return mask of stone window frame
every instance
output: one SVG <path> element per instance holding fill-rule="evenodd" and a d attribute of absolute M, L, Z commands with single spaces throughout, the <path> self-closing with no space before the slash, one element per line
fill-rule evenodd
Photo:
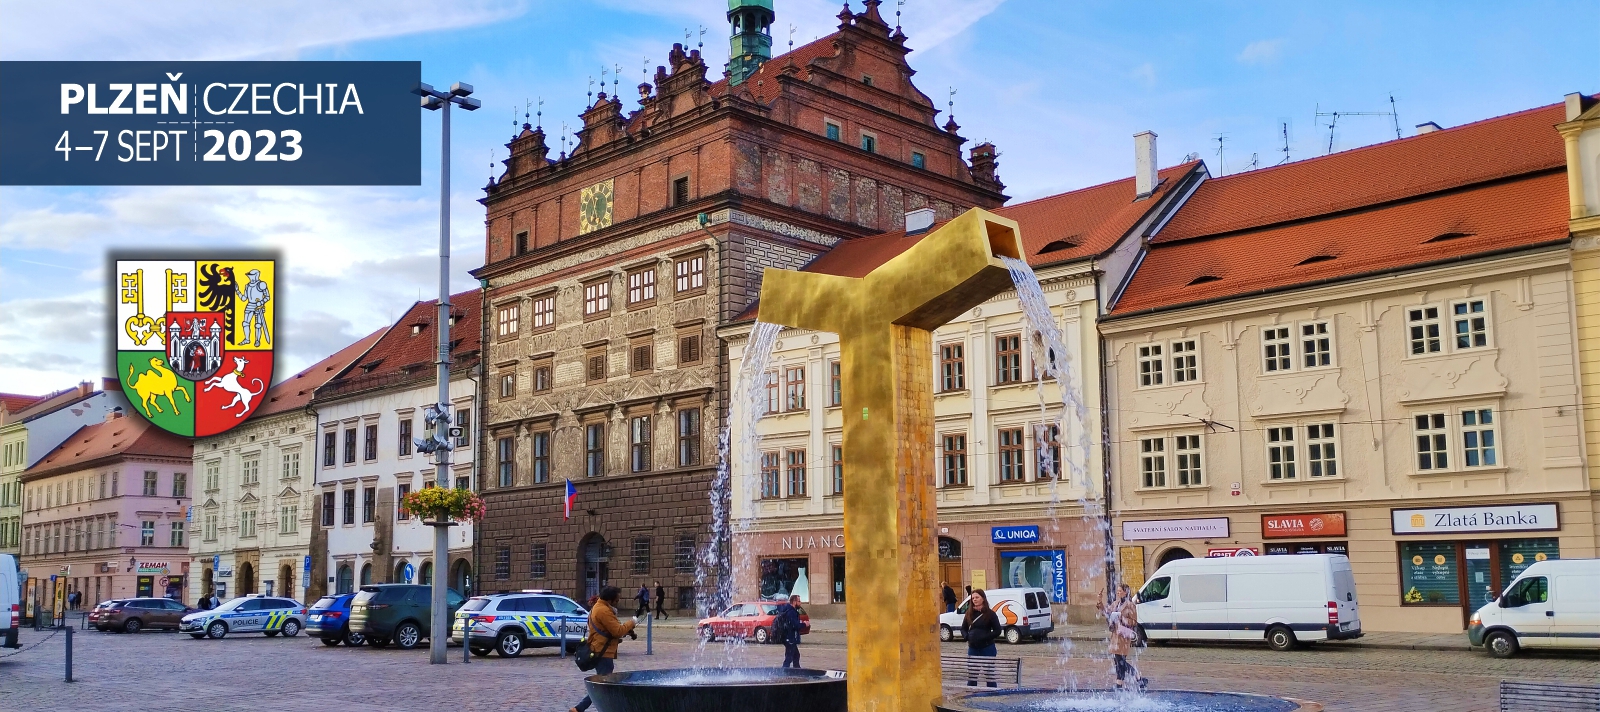
<path fill-rule="evenodd" d="M 635 474 L 651 472 L 654 464 L 653 451 L 653 414 L 646 411 L 627 415 L 629 453 L 629 472 Z"/>
<path fill-rule="evenodd" d="M 377 486 L 366 486 L 362 488 L 361 507 L 361 524 L 374 524 L 377 520 Z"/>
<path fill-rule="evenodd" d="M 609 354 L 606 345 L 602 344 L 591 346 L 585 349 L 583 365 L 586 383 L 603 383 L 609 379 Z"/>
<path fill-rule="evenodd" d="M 925 149 L 919 150 L 920 147 L 911 147 L 907 163 L 914 168 L 922 170 L 927 170 L 927 153 Z"/>
<path fill-rule="evenodd" d="M 831 496 L 842 496 L 843 492 L 844 479 L 843 475 L 844 461 L 842 441 L 829 441 L 830 452 Z"/>
<path fill-rule="evenodd" d="M 677 365 L 682 366 L 697 365 L 703 362 L 705 357 L 705 350 L 704 325 L 703 321 L 697 321 L 690 324 L 677 324 L 676 338 L 677 348 Z M 688 342 L 693 341 L 692 347 Z"/>
<path fill-rule="evenodd" d="M 823 120 L 824 125 L 822 135 L 828 140 L 842 142 L 844 133 L 844 122 L 824 115 Z"/>
<path fill-rule="evenodd" d="M 961 488 L 971 486 L 971 471 L 966 430 L 939 433 L 939 456 L 940 470 L 939 487 L 944 488 Z"/>
<path fill-rule="evenodd" d="M 496 341 L 509 341 L 518 338 L 520 330 L 521 308 L 521 302 L 518 298 L 496 305 Z"/>
<path fill-rule="evenodd" d="M 647 308 L 655 305 L 658 297 L 657 265 L 652 261 L 649 265 L 630 269 L 625 272 L 626 296 L 625 300 L 627 309 Z"/>
<path fill-rule="evenodd" d="M 281 462 L 280 481 L 286 481 L 300 479 L 301 450 L 300 446 L 280 448 Z"/>
<path fill-rule="evenodd" d="M 533 484 L 544 484 L 550 481 L 552 472 L 551 467 L 551 445 L 554 439 L 554 432 L 547 428 L 533 431 L 530 435 L 530 453 L 531 467 L 530 474 Z"/>
<path fill-rule="evenodd" d="M 708 288 L 707 267 L 709 260 L 709 252 L 702 247 L 692 251 L 672 256 L 674 297 L 678 299 L 706 293 Z M 698 260 L 698 269 L 695 268 Z"/>
<path fill-rule="evenodd" d="M 858 129 L 859 141 L 858 147 L 864 151 L 876 155 L 880 155 L 881 143 L 877 132 L 865 129 Z"/>
<path fill-rule="evenodd" d="M 1026 382 L 1022 371 L 1023 353 L 1021 333 L 995 334 L 992 340 L 994 346 L 995 366 L 993 373 L 995 386 L 1008 386 Z M 1008 362 L 1007 357 L 1015 359 Z"/>
<path fill-rule="evenodd" d="M 1498 400 L 1474 400 L 1444 405 L 1423 406 L 1411 409 L 1407 416 L 1412 435 L 1411 455 L 1413 476 L 1455 475 L 1487 471 L 1500 471 L 1508 469 L 1505 440 L 1502 436 L 1505 430 L 1505 411 Z M 1424 434 L 1430 438 L 1430 445 L 1435 446 L 1427 452 L 1435 458 L 1442 454 L 1445 460 L 1444 466 L 1422 468 L 1420 441 Z M 1488 433 L 1494 444 L 1487 446 L 1495 460 L 1491 465 L 1482 463 L 1484 433 Z M 1480 464 L 1467 465 L 1469 451 L 1479 452 Z M 1481 414 L 1487 410 L 1494 421 L 1486 425 L 1481 422 Z M 1430 426 L 1426 429 L 1419 427 L 1419 418 L 1430 418 Z M 1469 434 L 1476 435 L 1478 447 L 1468 447 Z M 1431 420 L 1442 416 L 1442 426 L 1433 428 Z M 1478 422 L 1470 424 L 1465 422 L 1468 413 Z"/>
<path fill-rule="evenodd" d="M 698 406 L 678 407 L 674 412 L 673 424 L 677 449 L 677 463 L 679 467 L 695 467 L 700 465 L 703 459 L 703 409 Z M 686 424 L 686 420 L 692 420 L 692 427 Z"/>
<path fill-rule="evenodd" d="M 604 318 L 610 315 L 612 309 L 611 298 L 611 288 L 612 276 L 608 274 L 603 277 L 595 278 L 581 282 L 583 305 L 583 321 L 591 321 Z"/>
<path fill-rule="evenodd" d="M 584 475 L 586 479 L 606 476 L 607 465 L 606 461 L 607 451 L 608 423 L 600 416 L 593 416 L 593 419 L 582 423 L 582 432 L 584 451 Z"/>
<path fill-rule="evenodd" d="M 554 330 L 556 326 L 556 299 L 557 293 L 554 289 L 535 294 L 530 297 L 531 305 L 530 333 L 542 333 Z"/>
<path fill-rule="evenodd" d="M 548 553 L 547 542 L 535 542 L 530 544 L 529 557 L 529 578 L 536 580 L 543 579 L 548 576 Z"/>
<path fill-rule="evenodd" d="M 554 377 L 553 355 L 547 355 L 531 361 L 531 388 L 533 393 L 547 393 L 553 391 Z"/>
<path fill-rule="evenodd" d="M 995 430 L 996 442 L 996 463 L 995 476 L 997 484 L 1019 484 L 1028 481 L 1028 427 L 1021 424 L 1006 424 L 997 426 Z M 1011 458 L 1010 471 L 1014 476 L 1007 477 L 1007 466 L 1008 454 Z M 1006 442 L 1008 434 L 1014 436 L 1014 442 Z"/>
<path fill-rule="evenodd" d="M 495 467 L 497 487 L 501 489 L 516 486 L 517 445 L 514 430 L 512 432 L 497 434 L 495 441 Z"/>
<path fill-rule="evenodd" d="M 1340 454 L 1343 448 L 1338 418 L 1329 416 L 1309 416 L 1295 419 L 1268 422 L 1262 430 L 1265 464 L 1264 484 L 1311 483 L 1345 479 Z M 1272 449 L 1286 447 L 1275 443 L 1291 442 L 1282 439 L 1283 429 L 1288 429 L 1293 436 L 1294 459 L 1293 464 L 1294 476 L 1272 477 Z M 1335 474 L 1312 474 L 1315 469 L 1323 469 L 1331 462 Z M 1318 456 L 1313 459 L 1312 448 L 1318 449 Z M 1332 449 L 1332 458 L 1325 456 L 1328 448 Z"/>
<path fill-rule="evenodd" d="M 652 372 L 656 370 L 656 358 L 653 334 L 630 339 L 628 347 L 628 369 L 630 374 L 639 374 Z"/>
<path fill-rule="evenodd" d="M 958 339 L 940 343 L 936 346 L 938 365 L 939 393 L 963 392 L 967 390 L 965 367 L 965 340 Z M 953 355 L 951 349 L 955 349 Z"/>
<path fill-rule="evenodd" d="M 514 398 L 517 394 L 517 374 L 514 366 L 508 366 L 498 373 L 499 378 L 497 391 L 499 400 L 509 399 Z"/>
<path fill-rule="evenodd" d="M 759 453 L 760 497 L 764 499 L 780 499 L 783 494 L 782 456 L 780 450 L 768 450 Z"/>
<path fill-rule="evenodd" d="M 809 476 L 807 450 L 802 446 L 797 448 L 786 448 L 783 452 L 783 462 L 786 496 L 792 498 L 804 498 L 808 496 L 809 490 Z"/>
<path fill-rule="evenodd" d="M 679 207 L 687 204 L 695 199 L 694 190 L 694 184 L 690 172 L 685 171 L 670 177 L 668 181 L 668 207 Z M 681 185 L 683 189 L 681 196 L 678 190 Z"/>
<path fill-rule="evenodd" d="M 375 462 L 379 456 L 379 423 L 374 419 L 363 424 L 363 463 Z"/>
<path fill-rule="evenodd" d="M 530 252 L 530 231 L 525 230 L 515 232 L 513 239 L 513 255 L 521 255 Z"/>

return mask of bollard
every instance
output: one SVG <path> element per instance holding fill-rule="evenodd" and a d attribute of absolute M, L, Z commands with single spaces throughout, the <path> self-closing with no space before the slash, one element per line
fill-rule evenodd
<path fill-rule="evenodd" d="M 470 637 L 476 616 L 470 613 L 464 618 L 462 647 L 463 647 L 463 664 L 470 664 Z"/>
<path fill-rule="evenodd" d="M 565 658 L 567 651 L 566 633 L 567 625 L 567 617 L 564 615 L 559 618 L 560 632 L 560 641 L 559 645 L 560 651 L 560 658 Z"/>
<path fill-rule="evenodd" d="M 72 673 L 73 643 L 73 627 L 66 625 L 65 634 L 65 681 L 69 683 L 74 681 Z"/>
<path fill-rule="evenodd" d="M 646 655 L 653 655 L 653 622 L 654 616 L 649 614 L 647 610 L 646 621 L 647 619 Z"/>

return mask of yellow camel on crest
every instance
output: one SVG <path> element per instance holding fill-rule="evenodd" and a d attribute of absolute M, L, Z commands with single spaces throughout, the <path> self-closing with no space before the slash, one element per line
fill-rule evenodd
<path fill-rule="evenodd" d="M 128 385 L 141 397 L 141 407 L 148 418 L 154 418 L 149 409 L 153 406 L 157 412 L 163 412 L 157 399 L 161 396 L 166 396 L 176 415 L 182 415 L 172 396 L 175 391 L 182 392 L 188 402 L 192 403 L 192 397 L 185 387 L 178 383 L 176 375 L 162 363 L 161 358 L 152 358 L 148 360 L 152 370 L 140 373 L 135 379 L 133 363 L 128 365 Z"/>

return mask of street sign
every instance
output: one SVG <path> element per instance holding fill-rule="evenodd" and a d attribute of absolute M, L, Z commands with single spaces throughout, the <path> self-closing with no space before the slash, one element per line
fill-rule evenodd
<path fill-rule="evenodd" d="M 309 588 L 311 580 L 312 557 L 309 555 L 305 555 L 303 561 L 303 571 L 302 582 L 303 588 Z"/>
<path fill-rule="evenodd" d="M 220 555 L 213 555 L 212 560 L 212 565 L 211 567 L 214 571 L 220 569 Z"/>
<path fill-rule="evenodd" d="M 412 582 L 415 571 L 414 566 L 408 562 L 404 568 L 404 579 L 406 583 Z"/>

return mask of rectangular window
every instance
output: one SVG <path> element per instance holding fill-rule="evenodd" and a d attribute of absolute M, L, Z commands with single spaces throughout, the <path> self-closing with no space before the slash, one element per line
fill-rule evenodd
<path fill-rule="evenodd" d="M 1331 336 L 1329 332 L 1329 324 L 1325 322 L 1316 322 L 1300 325 L 1301 335 L 1302 359 L 1303 367 L 1308 369 L 1331 366 Z"/>
<path fill-rule="evenodd" d="M 1019 482 L 1025 480 L 1024 431 L 1020 428 L 1000 429 L 999 434 L 999 476 L 1001 482 Z"/>
<path fill-rule="evenodd" d="M 141 546 L 153 546 L 155 538 L 155 522 L 150 520 L 145 520 L 141 522 Z M 58 544 L 57 551 L 62 550 Z"/>
<path fill-rule="evenodd" d="M 651 417 L 647 415 L 630 418 L 630 463 L 632 472 L 648 472 L 651 468 Z"/>
<path fill-rule="evenodd" d="M 515 441 L 513 437 L 501 437 L 496 442 L 498 465 L 498 486 L 503 488 L 513 486 L 515 482 Z"/>
<path fill-rule="evenodd" d="M 678 353 L 678 362 L 680 366 L 693 364 L 699 362 L 701 357 L 700 340 L 700 334 L 679 336 Z"/>
<path fill-rule="evenodd" d="M 590 382 L 601 381 L 605 380 L 607 376 L 607 355 L 603 350 L 590 352 L 587 356 L 586 380 Z"/>
<path fill-rule="evenodd" d="M 965 390 L 964 366 L 964 346 L 960 342 L 940 345 L 940 380 L 941 390 L 947 392 Z"/>
<path fill-rule="evenodd" d="M 1172 379 L 1173 383 L 1190 383 L 1198 381 L 1197 345 L 1193 340 L 1171 342 L 1171 349 Z"/>
<path fill-rule="evenodd" d="M 362 518 L 362 523 L 370 523 L 375 521 L 376 493 L 376 487 L 366 487 L 363 491 Z"/>
<path fill-rule="evenodd" d="M 1176 462 L 1177 486 L 1198 486 L 1203 484 L 1203 477 L 1200 435 L 1179 435 L 1174 438 Z"/>
<path fill-rule="evenodd" d="M 675 261 L 675 292 L 681 294 L 697 291 L 705 288 L 705 255 L 695 255 L 688 257 L 680 258 Z"/>
<path fill-rule="evenodd" d="M 633 305 L 653 303 L 656 297 L 656 271 L 653 266 L 627 275 L 628 284 L 627 303 Z"/>
<path fill-rule="evenodd" d="M 356 460 L 356 443 L 357 433 L 356 429 L 352 427 L 345 430 L 344 459 L 344 464 L 353 464 Z"/>
<path fill-rule="evenodd" d="M 497 337 L 503 339 L 515 337 L 518 332 L 520 324 L 520 303 L 514 302 L 508 305 L 500 307 L 497 311 Z"/>
<path fill-rule="evenodd" d="M 1444 413 L 1414 415 L 1414 424 L 1419 471 L 1431 471 L 1448 469 L 1446 418 Z"/>
<path fill-rule="evenodd" d="M 1400 545 L 1400 583 L 1403 591 L 1401 604 L 1438 604 L 1459 605 L 1461 588 L 1457 544 L 1453 542 L 1405 542 Z M 1473 587 L 1481 590 L 1487 585 L 1488 561 L 1482 561 L 1486 581 Z"/>
<path fill-rule="evenodd" d="M 536 365 L 533 369 L 533 392 L 538 393 L 548 392 L 553 388 L 552 367 L 548 364 Z"/>
<path fill-rule="evenodd" d="M 584 314 L 586 318 L 605 314 L 610 311 L 610 279 L 584 285 Z"/>
<path fill-rule="evenodd" d="M 356 493 L 354 489 L 347 489 L 343 491 L 343 524 L 352 526 L 355 522 L 355 513 Z"/>
<path fill-rule="evenodd" d="M 298 505 L 282 505 L 280 509 L 280 523 L 279 534 L 292 534 L 297 532 L 298 510 Z"/>
<path fill-rule="evenodd" d="M 914 151 L 911 155 L 911 165 L 915 168 L 922 169 L 926 169 L 926 158 L 924 153 Z"/>
<path fill-rule="evenodd" d="M 410 514 L 400 505 L 404 504 L 405 498 L 411 491 L 411 485 L 408 483 L 401 483 L 397 485 L 396 499 L 397 505 L 397 520 L 410 520 Z"/>
<path fill-rule="evenodd" d="M 218 515 L 214 513 L 208 513 L 204 515 L 203 534 L 204 541 L 217 541 Z"/>
<path fill-rule="evenodd" d="M 471 478 L 466 476 L 455 477 L 454 485 L 455 489 L 464 490 L 471 490 Z"/>
<path fill-rule="evenodd" d="M 1306 445 L 1308 476 L 1313 478 L 1338 476 L 1337 456 L 1334 429 L 1334 424 L 1329 423 L 1306 425 Z"/>
<path fill-rule="evenodd" d="M 413 420 L 409 417 L 399 421 L 399 432 L 397 445 L 399 456 L 410 456 L 412 451 L 413 429 Z"/>
<path fill-rule="evenodd" d="M 652 344 L 647 342 L 633 344 L 630 348 L 632 372 L 636 373 L 647 372 L 653 370 L 654 361 Z"/>
<path fill-rule="evenodd" d="M 256 510 L 243 510 L 240 515 L 240 538 L 247 538 L 255 537 L 257 532 L 256 519 Z"/>
<path fill-rule="evenodd" d="M 513 397 L 516 393 L 516 377 L 514 371 L 501 373 L 499 384 L 499 396 L 503 398 Z"/>
<path fill-rule="evenodd" d="M 529 235 L 527 231 L 521 231 L 515 234 L 515 249 L 517 255 L 528 253 L 529 245 Z"/>
<path fill-rule="evenodd" d="M 838 141 L 841 140 L 841 128 L 838 123 L 831 121 L 825 121 L 825 135 L 830 140 Z"/>
<path fill-rule="evenodd" d="M 460 436 L 455 438 L 454 443 L 454 447 L 458 449 L 470 446 L 472 429 L 471 416 L 471 412 L 470 408 L 464 408 L 455 410 L 454 426 L 460 428 Z"/>
<path fill-rule="evenodd" d="M 836 495 L 842 495 L 844 487 L 844 465 L 843 450 L 841 445 L 832 445 L 832 461 L 833 487 L 832 492 Z"/>
<path fill-rule="evenodd" d="M 1289 331 L 1288 327 L 1270 327 L 1262 329 L 1262 341 L 1264 360 L 1264 371 L 1269 372 L 1289 371 L 1292 366 Z"/>
<path fill-rule="evenodd" d="M 1438 307 L 1416 307 L 1408 309 L 1407 318 L 1411 355 L 1419 355 L 1440 352 L 1442 347 L 1439 311 Z"/>
<path fill-rule="evenodd" d="M 174 473 L 172 483 L 172 496 L 175 498 L 183 498 L 187 496 L 187 480 L 186 473 Z M 297 452 L 294 456 L 298 457 Z"/>
<path fill-rule="evenodd" d="M 674 551 L 674 568 L 679 573 L 693 573 L 695 569 L 696 557 L 696 539 L 694 535 L 679 535 L 676 540 Z"/>
<path fill-rule="evenodd" d="M 322 512 L 321 525 L 324 527 L 333 527 L 335 518 L 335 502 L 336 496 L 334 492 L 324 492 L 322 495 Z"/>
<path fill-rule="evenodd" d="M 555 298 L 554 294 L 533 298 L 533 310 L 532 329 L 539 330 L 553 328 L 555 319 Z"/>
<path fill-rule="evenodd" d="M 1059 426 L 1055 425 L 1035 424 L 1036 446 L 1042 449 L 1036 454 L 1037 480 L 1047 480 L 1060 477 L 1062 464 Z"/>
<path fill-rule="evenodd" d="M 256 457 L 252 457 L 243 460 L 241 464 L 241 477 L 243 484 L 252 485 L 259 483 L 259 469 L 260 460 Z"/>
<path fill-rule="evenodd" d="M 788 495 L 792 497 L 801 497 L 806 496 L 808 490 L 807 485 L 806 450 L 790 450 L 785 453 L 786 458 L 788 486 Z"/>
<path fill-rule="evenodd" d="M 842 369 L 840 361 L 835 360 L 829 362 L 830 376 L 830 406 L 842 406 Z"/>
<path fill-rule="evenodd" d="M 1466 467 L 1491 467 L 1497 465 L 1495 426 L 1492 409 L 1469 409 L 1461 412 L 1462 439 L 1464 450 L 1464 463 Z"/>
<path fill-rule="evenodd" d="M 585 427 L 586 466 L 585 473 L 586 477 L 594 477 L 603 476 L 605 469 L 605 427 L 603 423 L 591 423 Z"/>
<path fill-rule="evenodd" d="M 861 141 L 860 145 L 863 151 L 877 153 L 877 138 L 871 134 L 863 132 L 861 136 Z"/>
<path fill-rule="evenodd" d="M 782 486 L 780 462 L 780 454 L 776 452 L 766 452 L 761 454 L 761 497 L 766 498 L 777 498 L 782 496 Z"/>
<path fill-rule="evenodd" d="M 1020 335 L 1008 335 L 996 337 L 996 384 L 1016 383 L 1022 380 Z"/>
<path fill-rule="evenodd" d="M 688 176 L 675 178 L 672 183 L 672 206 L 680 206 L 689 202 L 690 198 L 690 184 Z"/>
<path fill-rule="evenodd" d="M 1274 427 L 1266 429 L 1267 441 L 1267 456 L 1269 468 L 1269 476 L 1271 480 L 1288 480 L 1297 478 L 1296 466 L 1297 462 L 1294 427 Z"/>
<path fill-rule="evenodd" d="M 942 436 L 943 454 L 943 486 L 965 486 L 967 482 L 967 451 L 965 434 L 949 434 Z"/>
<path fill-rule="evenodd" d="M 631 571 L 633 575 L 648 575 L 651 568 L 651 537 L 636 537 L 632 539 L 631 554 Z"/>
<path fill-rule="evenodd" d="M 542 543 L 531 544 L 530 551 L 530 578 L 537 579 L 544 579 L 547 575 L 547 545 Z"/>
<path fill-rule="evenodd" d="M 677 415 L 678 465 L 683 468 L 700 464 L 701 428 L 701 411 L 697 408 L 685 408 L 678 411 Z"/>
<path fill-rule="evenodd" d="M 1139 386 L 1144 387 L 1159 386 L 1165 384 L 1163 345 L 1159 344 L 1141 345 L 1137 350 L 1139 374 Z"/>
<path fill-rule="evenodd" d="M 785 395 L 784 400 L 784 410 L 789 411 L 806 410 L 805 389 L 805 369 L 803 365 L 784 368 Z"/>
<path fill-rule="evenodd" d="M 323 467 L 331 467 L 335 465 L 336 453 L 336 432 L 329 431 L 325 433 L 324 440 Z M 211 481 L 208 476 L 208 489 L 216 489 L 211 485 Z"/>
<path fill-rule="evenodd" d="M 548 482 L 550 477 L 550 432 L 537 432 L 532 435 L 532 449 L 533 483 L 539 484 Z"/>
<path fill-rule="evenodd" d="M 291 452 L 283 453 L 282 456 L 281 479 L 287 480 L 299 478 L 300 460 L 300 452 L 297 450 Z"/>
<path fill-rule="evenodd" d="M 765 393 L 766 397 L 765 414 L 771 414 L 781 412 L 781 401 L 780 378 L 777 371 L 768 371 L 765 375 Z"/>
<path fill-rule="evenodd" d="M 364 430 L 364 452 L 363 450 L 364 461 L 371 461 L 377 459 L 378 441 L 378 424 L 367 424 Z"/>
<path fill-rule="evenodd" d="M 500 546 L 496 548 L 494 563 L 494 575 L 496 580 L 508 580 L 510 575 L 511 549 L 509 546 Z"/>
<path fill-rule="evenodd" d="M 158 473 L 154 471 L 145 471 L 143 474 L 143 489 L 142 494 L 145 496 L 157 496 L 158 492 Z M 69 495 L 71 490 L 69 482 Z"/>
<path fill-rule="evenodd" d="M 1142 484 L 1143 488 L 1161 488 L 1167 486 L 1167 464 L 1165 450 L 1165 438 L 1140 439 L 1140 451 Z"/>
<path fill-rule="evenodd" d="M 1486 302 L 1481 298 L 1456 303 L 1452 305 L 1452 330 L 1455 340 L 1455 350 L 1485 347 L 1488 345 Z"/>

